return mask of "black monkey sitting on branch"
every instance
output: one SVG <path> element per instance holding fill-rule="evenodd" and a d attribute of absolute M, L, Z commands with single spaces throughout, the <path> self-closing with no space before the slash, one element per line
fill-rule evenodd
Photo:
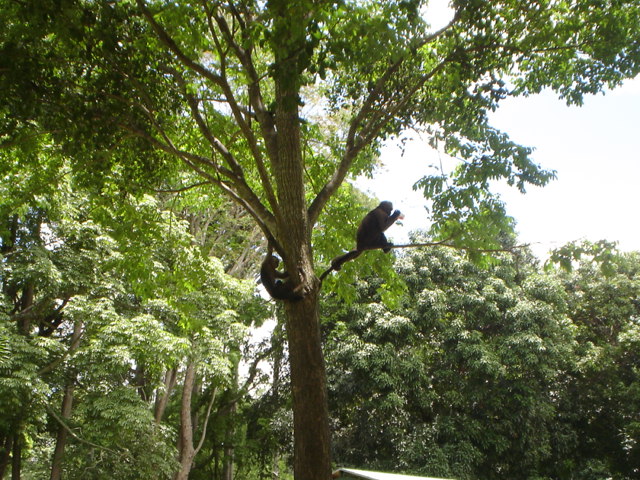
<path fill-rule="evenodd" d="M 272 246 L 269 243 L 266 256 L 261 266 L 260 274 L 261 282 L 271 297 L 277 300 L 299 300 L 304 297 L 300 292 L 303 288 L 303 284 L 294 287 L 290 280 L 287 272 L 281 272 L 277 270 L 280 262 L 278 258 L 274 255 Z"/>
<path fill-rule="evenodd" d="M 388 241 L 384 233 L 397 219 L 403 219 L 404 217 L 398 209 L 392 213 L 393 209 L 392 203 L 388 201 L 382 201 L 377 207 L 369 212 L 362 220 L 358 228 L 356 236 L 356 249 L 338 257 L 334 258 L 331 262 L 331 267 L 321 275 L 320 280 L 323 280 L 332 270 L 339 271 L 343 264 L 358 257 L 365 250 L 381 248 L 386 254 L 390 251 L 393 244 Z"/>
<path fill-rule="evenodd" d="M 392 203 L 388 201 L 382 201 L 379 205 L 365 216 L 359 226 L 356 237 L 357 243 L 357 251 L 362 251 L 368 249 L 391 246 L 393 244 L 389 242 L 383 232 L 387 230 L 397 219 L 404 219 L 404 215 L 398 210 L 392 213 L 393 209 Z M 391 248 L 382 248 L 385 253 L 389 252 Z"/>

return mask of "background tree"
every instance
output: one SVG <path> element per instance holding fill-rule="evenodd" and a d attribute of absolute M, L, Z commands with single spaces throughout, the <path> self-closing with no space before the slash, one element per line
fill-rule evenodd
<path fill-rule="evenodd" d="M 323 312 L 334 438 L 334 458 L 341 464 L 382 470 L 460 478 L 631 478 L 638 467 L 637 420 L 637 329 L 637 254 L 610 253 L 605 271 L 601 263 L 585 256 L 572 273 L 561 270 L 544 272 L 529 259 L 506 256 L 498 263 L 482 269 L 448 248 L 412 250 L 395 264 L 408 286 L 404 300 L 394 308 L 387 308 L 375 292 L 376 280 L 360 280 L 357 300 L 350 306 L 331 298 Z M 577 246 L 588 251 L 590 245 Z"/>
<path fill-rule="evenodd" d="M 11 146 L 0 152 L 3 175 L 0 204 L 2 268 L 0 274 L 2 293 L 0 334 L 4 353 L 0 370 L 0 402 L 3 414 L 0 418 L 0 478 L 10 471 L 12 480 L 25 475 L 40 478 L 171 478 L 178 471 L 184 475 L 191 469 L 190 452 L 220 450 L 219 442 L 211 444 L 213 422 L 208 420 L 225 412 L 229 401 L 223 396 L 228 389 L 241 400 L 256 379 L 255 368 L 240 382 L 235 378 L 241 350 L 250 364 L 255 353 L 244 350 L 248 324 L 259 324 L 267 313 L 254 296 L 254 281 L 240 281 L 226 275 L 220 262 L 205 255 L 207 241 L 198 242 L 190 233 L 197 209 L 189 216 L 190 224 L 165 209 L 165 204 L 148 195 L 135 196 L 114 192 L 119 182 L 116 171 L 110 181 L 103 181 L 102 195 L 95 197 L 79 186 L 66 157 L 37 136 L 24 149 Z M 180 432 L 190 441 L 177 443 L 173 432 Z M 175 457 L 185 461 L 179 470 Z"/>
<path fill-rule="evenodd" d="M 553 394 L 558 392 L 574 357 L 572 332 L 565 317 L 566 299 L 560 283 L 536 274 L 531 263 L 505 256 L 499 264 L 490 268 L 479 268 L 451 249 L 433 248 L 413 251 L 397 262 L 397 268 L 408 287 L 404 301 L 394 309 L 385 308 L 367 280 L 361 283 L 359 300 L 351 309 L 338 308 L 336 314 L 327 313 L 327 352 L 336 431 L 336 458 L 346 465 L 359 465 L 387 471 L 403 471 L 455 478 L 534 478 L 549 458 L 551 435 L 557 412 Z"/>
<path fill-rule="evenodd" d="M 295 284 L 303 284 L 308 294 L 303 301 L 285 303 L 290 358 L 295 434 L 295 478 L 327 478 L 330 472 L 326 382 L 319 334 L 318 293 L 320 285 L 315 274 L 311 232 L 320 225 L 332 225 L 332 219 L 321 216 L 346 178 L 368 169 L 382 140 L 408 127 L 426 127 L 433 144 L 443 145 L 446 152 L 464 160 L 449 180 L 443 175 L 422 179 L 418 184 L 434 202 L 435 232 L 443 238 L 475 246 L 492 241 L 509 226 L 500 202 L 489 192 L 489 181 L 502 178 L 524 190 L 527 184 L 543 185 L 553 176 L 530 161 L 528 151 L 488 125 L 486 113 L 507 95 L 531 94 L 550 86 L 569 102 L 580 103 L 583 94 L 614 86 L 638 72 L 638 2 L 537 2 L 452 1 L 454 16 L 449 25 L 436 32 L 429 30 L 420 1 L 376 2 L 327 1 L 205 2 L 192 4 L 158 1 L 99 2 L 67 0 L 38 2 L 37 6 L 13 2 L 1 6 L 9 25 L 2 34 L 2 58 L 20 59 L 3 67 L 10 124 L 32 122 L 64 144 L 88 183 L 96 173 L 105 176 L 119 168 L 122 188 L 159 183 L 172 157 L 243 207 L 280 254 Z M 301 108 L 305 103 L 329 116 L 340 116 L 342 128 L 327 132 Z M 320 92 L 321 102 L 310 103 L 308 91 Z"/>
<path fill-rule="evenodd" d="M 638 366 L 639 318 L 639 290 L 638 276 L 640 264 L 637 252 L 625 254 L 601 247 L 609 242 L 599 242 L 595 244 L 570 244 L 559 251 L 564 252 L 580 250 L 589 253 L 576 262 L 572 272 L 557 272 L 568 294 L 568 315 L 572 318 L 578 344 L 578 361 L 564 382 L 566 395 L 561 400 L 562 413 L 557 422 L 558 431 L 567 441 L 553 453 L 558 457 L 555 463 L 563 476 L 578 474 L 583 478 L 596 478 L 604 476 L 615 478 L 632 478 L 640 467 L 638 392 L 640 381 Z"/>

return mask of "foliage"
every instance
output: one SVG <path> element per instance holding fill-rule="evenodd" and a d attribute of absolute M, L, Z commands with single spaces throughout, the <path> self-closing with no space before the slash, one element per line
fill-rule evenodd
<path fill-rule="evenodd" d="M 579 263 L 582 258 L 590 258 L 595 263 L 599 265 L 603 274 L 611 274 L 615 269 L 614 263 L 616 259 L 617 249 L 615 243 L 604 240 L 596 242 L 585 241 L 579 242 L 571 242 L 552 252 L 547 264 L 547 268 L 552 268 L 553 265 L 557 265 L 566 270 L 571 271 L 575 264 Z"/>
<path fill-rule="evenodd" d="M 169 392 L 164 381 L 167 370 L 181 370 L 186 361 L 196 358 L 200 366 L 200 385 L 226 390 L 231 387 L 248 325 L 261 323 L 266 311 L 254 297 L 254 283 L 227 277 L 219 260 L 205 256 L 189 232 L 189 224 L 164 208 L 162 202 L 149 195 L 95 198 L 75 184 L 67 162 L 59 153 L 44 146 L 33 151 L 38 163 L 20 163 L 21 155 L 10 150 L 0 157 L 7 166 L 0 209 L 2 268 L 0 276 L 3 291 L 0 330 L 0 403 L 4 414 L 0 421 L 0 436 L 3 446 L 23 440 L 24 475 L 47 476 L 58 430 L 67 430 L 64 478 L 171 478 L 175 470 L 176 417 L 155 418 L 154 399 L 164 392 L 179 402 L 179 388 Z M 59 406 L 70 385 L 73 392 L 73 409 L 70 418 L 61 418 Z M 199 398 L 194 408 L 207 412 Z M 25 177 L 25 182 L 12 181 L 11 177 Z"/>
<path fill-rule="evenodd" d="M 67 478 L 105 479 L 110 478 L 134 479 L 149 478 L 171 478 L 176 467 L 169 429 L 153 422 L 152 416 L 147 404 L 137 393 L 135 389 L 124 386 L 107 389 L 103 387 L 101 391 L 89 392 L 82 396 L 74 416 L 74 425 L 82 426 L 82 438 L 86 441 L 72 443 L 66 456 L 65 471 Z"/>
<path fill-rule="evenodd" d="M 640 381 L 638 366 L 638 330 L 640 314 L 639 305 L 640 291 L 638 253 L 612 255 L 609 270 L 600 272 L 600 263 L 582 259 L 572 275 L 564 274 L 565 289 L 570 293 L 569 313 L 576 327 L 576 337 L 580 346 L 578 360 L 566 382 L 567 396 L 563 401 L 564 410 L 558 425 L 560 430 L 577 432 L 566 447 L 567 451 L 559 452 L 565 462 L 560 462 L 566 473 L 579 472 L 587 478 L 604 474 L 616 478 L 632 478 L 640 467 L 640 449 L 638 443 L 638 388 Z"/>
<path fill-rule="evenodd" d="M 286 108 L 302 107 L 304 122 L 300 124 L 301 154 L 305 162 L 306 202 L 324 204 L 337 190 L 332 181 L 371 170 L 380 140 L 409 128 L 425 125 L 431 142 L 463 161 L 451 175 L 443 173 L 419 180 L 417 184 L 434 203 L 433 216 L 439 235 L 464 243 L 480 239 L 486 247 L 499 230 L 510 229 L 500 200 L 490 193 L 490 180 L 503 179 L 524 191 L 527 184 L 544 185 L 553 177 L 530 160 L 531 149 L 513 143 L 506 134 L 488 126 L 486 112 L 494 109 L 505 96 L 535 93 L 549 86 L 570 103 L 581 103 L 583 95 L 615 86 L 638 73 L 637 23 L 640 15 L 634 2 L 607 3 L 587 2 L 574 9 L 564 2 L 546 2 L 530 5 L 508 2 L 453 2 L 454 18 L 445 29 L 433 33 L 422 14 L 423 2 L 298 2 L 296 10 L 278 2 L 223 3 L 207 6 L 160 2 L 90 2 L 66 0 L 62 9 L 54 1 L 41 1 L 35 9 L 13 2 L 2 7 L 5 18 L 11 19 L 2 37 L 3 58 L 15 59 L 4 77 L 7 131 L 19 136 L 24 130 L 50 131 L 76 159 L 73 167 L 88 184 L 116 178 L 120 187 L 156 183 L 175 165 L 165 154 L 176 155 L 205 182 L 217 183 L 235 199 L 241 196 L 261 223 L 271 223 L 256 199 L 277 214 L 271 190 L 275 177 L 265 161 L 278 163 L 269 138 L 280 83 L 294 93 Z M 232 177 L 240 168 L 243 173 L 242 183 Z M 218 159 L 208 159 L 210 148 Z"/>
<path fill-rule="evenodd" d="M 584 261 L 575 274 L 540 273 L 532 264 L 506 256 L 497 264 L 481 270 L 448 248 L 415 250 L 398 260 L 397 268 L 409 287 L 401 307 L 388 309 L 375 294 L 375 282 L 368 281 L 358 284 L 359 299 L 349 308 L 329 300 L 324 324 L 334 423 L 335 459 L 341 465 L 458 478 L 592 478 L 588 475 L 630 478 L 637 467 L 637 396 L 638 376 L 636 350 L 638 324 L 637 255 L 617 255 L 611 258 L 619 273 L 613 277 L 599 272 L 595 263 Z"/>
<path fill-rule="evenodd" d="M 346 248 L 344 237 L 313 247 L 314 229 L 333 229 L 336 221 L 326 213 L 347 204 L 339 189 L 351 176 L 372 171 L 382 141 L 409 128 L 424 128 L 431 143 L 461 160 L 455 171 L 424 178 L 417 185 L 433 203 L 434 234 L 466 247 L 498 247 L 511 236 L 512 224 L 490 186 L 499 179 L 525 190 L 527 185 L 544 185 L 554 177 L 531 160 L 531 149 L 517 144 L 488 124 L 487 116 L 506 96 L 531 94 L 549 86 L 570 103 L 581 103 L 583 95 L 617 85 L 640 71 L 639 7 L 636 1 L 537 2 L 489 1 L 453 1 L 454 18 L 439 31 L 432 31 L 422 13 L 426 1 L 272 1 L 210 2 L 43 0 L 39 2 L 2 2 L 0 13 L 7 23 L 0 34 L 0 112 L 2 163 L 10 165 L 10 180 L 28 176 L 32 188 L 44 191 L 16 204 L 2 200 L 2 249 L 14 247 L 5 239 L 18 218 L 26 256 L 2 265 L 13 268 L 5 293 L 8 315 L 18 315 L 34 307 L 32 290 L 58 308 L 81 294 L 100 301 L 116 291 L 113 313 L 138 322 L 152 321 L 149 304 L 166 305 L 158 325 L 188 343 L 193 351 L 180 363 L 188 372 L 211 365 L 207 394 L 228 382 L 234 362 L 218 354 L 238 350 L 240 324 L 246 324 L 220 266 L 208 261 L 187 233 L 187 226 L 158 205 L 154 190 L 180 190 L 197 175 L 206 194 L 219 191 L 241 207 L 283 258 L 285 269 L 308 291 L 305 301 L 285 304 L 295 428 L 296 478 L 327 478 L 330 465 L 325 376 L 318 326 L 320 284 L 314 274 L 314 262 L 326 261 L 337 253 L 322 248 Z M 485 311 L 475 305 L 491 293 L 471 284 L 470 294 L 455 299 L 463 310 L 449 312 L 462 326 L 443 332 L 442 345 L 462 348 L 448 363 L 484 375 L 487 380 L 515 380 L 536 357 L 532 352 L 558 333 L 551 327 L 559 312 L 538 303 L 536 291 L 554 291 L 554 285 L 531 286 L 522 304 L 510 305 L 503 287 L 495 286 L 498 303 Z M 71 212 L 57 212 L 42 202 L 56 195 L 59 181 L 37 181 L 39 163 L 70 178 L 63 184 L 104 196 L 107 202 Z M 95 244 L 85 248 L 73 239 L 79 227 L 57 229 L 56 220 L 93 221 L 112 240 L 113 266 Z M 474 315 L 495 314 L 509 314 L 532 330 L 525 339 L 505 327 L 504 338 L 477 334 Z M 72 329 L 59 314 L 49 328 L 46 317 L 13 317 L 19 335 L 29 337 L 37 324 L 40 339 Z M 103 275 L 95 275 L 91 264 L 77 263 L 78 279 L 55 275 L 77 265 L 63 254 L 68 246 L 105 260 Z M 127 360 L 139 361 L 145 343 L 135 335 L 112 366 L 124 376 Z M 404 291 L 391 273 L 379 285 L 389 304 Z M 557 361 L 553 350 L 539 365 L 542 389 Z M 62 252 L 45 249 L 42 226 L 51 227 Z M 532 418 L 546 422 L 548 410 L 527 395 L 525 401 L 539 406 Z M 515 370 L 497 368 L 507 362 L 507 345 L 514 345 Z M 495 451 L 502 451 L 507 426 L 490 444 Z M 138 382 L 140 394 L 158 384 L 157 378 Z M 484 352 L 496 343 L 503 348 L 494 358 Z M 348 221 L 357 221 L 359 211 L 349 206 Z M 476 456 L 472 436 L 463 445 Z M 467 464 L 453 463 L 457 470 L 468 472 Z M 231 330 L 230 344 L 219 340 Z M 143 365 L 133 373 L 144 379 Z M 513 456 L 525 448 L 511 445 Z M 255 251 L 260 241 L 246 241 Z M 357 291 L 341 289 L 354 299 Z M 194 406 L 203 413 L 206 401 Z"/>

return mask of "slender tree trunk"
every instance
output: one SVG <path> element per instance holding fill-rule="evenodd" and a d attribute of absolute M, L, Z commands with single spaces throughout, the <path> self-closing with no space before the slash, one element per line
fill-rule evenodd
<path fill-rule="evenodd" d="M 238 382 L 239 378 L 239 362 L 235 361 L 233 368 L 233 376 L 232 383 L 233 387 L 229 390 L 231 401 L 228 410 L 227 418 L 225 424 L 225 432 L 223 454 L 223 463 L 221 480 L 233 480 L 234 469 L 235 449 L 234 445 L 236 428 L 237 399 L 239 390 Z"/>
<path fill-rule="evenodd" d="M 12 471 L 11 480 L 20 480 L 21 476 L 21 458 L 23 442 L 23 435 L 21 427 L 14 435 L 13 442 L 12 465 Z"/>
<path fill-rule="evenodd" d="M 62 477 L 62 467 L 68 432 L 62 425 L 58 425 L 58 430 L 55 449 L 53 454 L 52 465 L 50 480 L 60 480 Z M 73 401 L 75 378 L 75 373 L 67 381 L 63 397 L 61 411 L 61 417 L 65 421 L 71 417 Z M 78 347 L 82 333 L 83 322 L 77 320 L 74 324 L 74 329 L 71 340 L 70 347 L 70 353 L 73 353 Z"/>
<path fill-rule="evenodd" d="M 50 480 L 60 480 L 62 477 L 62 467 L 67 436 L 67 431 L 61 424 L 58 428 L 56 443 L 53 455 L 52 466 Z M 62 404 L 61 415 L 63 419 L 67 419 L 71 417 L 74 389 L 73 383 L 71 380 L 65 389 Z"/>
<path fill-rule="evenodd" d="M 234 464 L 234 446 L 233 444 L 235 435 L 235 414 L 237 410 L 237 402 L 234 400 L 229 409 L 229 416 L 225 433 L 222 475 L 221 480 L 233 480 Z M 237 374 L 235 380 L 237 383 Z"/>
<path fill-rule="evenodd" d="M 181 403 L 181 411 L 180 416 L 181 420 L 180 427 L 179 450 L 179 457 L 180 467 L 174 476 L 174 480 L 187 480 L 190 472 L 195 454 L 193 442 L 193 429 L 191 415 L 191 403 L 195 380 L 196 367 L 193 361 L 189 360 L 186 370 Z"/>
<path fill-rule="evenodd" d="M 13 443 L 13 435 L 10 434 L 3 438 L 3 443 L 2 448 L 0 452 L 0 479 L 3 479 L 6 470 L 11 458 L 11 454 Z"/>
<path fill-rule="evenodd" d="M 160 395 L 156 401 L 154 416 L 155 421 L 158 425 L 162 419 L 171 394 L 176 383 L 177 375 L 177 369 L 173 368 L 175 369 L 168 370 L 165 375 L 165 388 L 164 392 Z"/>
<path fill-rule="evenodd" d="M 24 441 L 22 427 L 22 418 L 23 412 L 18 417 L 17 425 L 19 425 L 13 436 L 12 469 L 11 480 L 20 480 L 21 476 L 21 458 L 23 443 Z M 33 306 L 35 294 L 35 289 L 34 284 L 30 283 L 23 288 L 20 303 L 20 311 L 24 312 Z M 17 323 L 18 332 L 27 337 L 30 335 L 31 327 L 31 315 L 27 314 L 19 317 Z M 23 409 L 27 409 L 28 405 L 23 405 Z"/>

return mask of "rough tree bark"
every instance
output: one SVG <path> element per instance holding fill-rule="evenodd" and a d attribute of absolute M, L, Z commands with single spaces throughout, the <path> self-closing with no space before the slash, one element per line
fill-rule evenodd
<path fill-rule="evenodd" d="M 179 445 L 178 444 L 180 468 L 174 476 L 174 480 L 187 480 L 190 472 L 195 454 L 193 442 L 193 431 L 191 413 L 191 402 L 195 379 L 196 370 L 194 361 L 190 360 L 187 365 L 183 387 L 183 391 L 181 403 L 180 420 Z"/>
<path fill-rule="evenodd" d="M 327 390 L 324 361 L 321 346 L 317 295 L 314 294 L 298 303 L 290 303 L 286 306 L 287 316 L 287 331 L 290 359 L 294 423 L 294 474 L 296 479 L 329 479 L 331 474 L 330 453 L 330 440 L 328 420 Z"/>
<path fill-rule="evenodd" d="M 175 387 L 177 379 L 177 368 L 172 368 L 165 373 L 165 377 L 164 384 L 165 384 L 164 391 L 158 395 L 155 406 L 154 413 L 154 419 L 157 424 L 160 423 L 164 415 L 165 410 L 174 387 Z"/>
<path fill-rule="evenodd" d="M 64 455 L 64 451 L 66 446 L 67 434 L 67 430 L 63 427 L 59 425 L 56 440 L 56 444 L 53 455 L 51 472 L 50 476 L 50 480 L 60 480 L 62 477 L 62 468 Z M 74 389 L 73 380 L 69 380 L 65 388 L 62 403 L 61 414 L 61 418 L 66 420 L 71 417 Z"/>
<path fill-rule="evenodd" d="M 304 283 L 308 293 L 302 301 L 286 302 L 285 309 L 290 362 L 294 425 L 294 477 L 298 480 L 327 480 L 331 476 L 329 427 L 326 376 L 319 326 L 319 294 L 320 283 L 314 272 L 311 242 L 311 227 L 305 198 L 298 104 L 298 88 L 289 71 L 276 73 L 276 124 L 278 156 L 273 161 L 280 213 L 276 217 L 278 239 L 287 240 L 282 242 L 287 270 L 297 283 Z"/>

